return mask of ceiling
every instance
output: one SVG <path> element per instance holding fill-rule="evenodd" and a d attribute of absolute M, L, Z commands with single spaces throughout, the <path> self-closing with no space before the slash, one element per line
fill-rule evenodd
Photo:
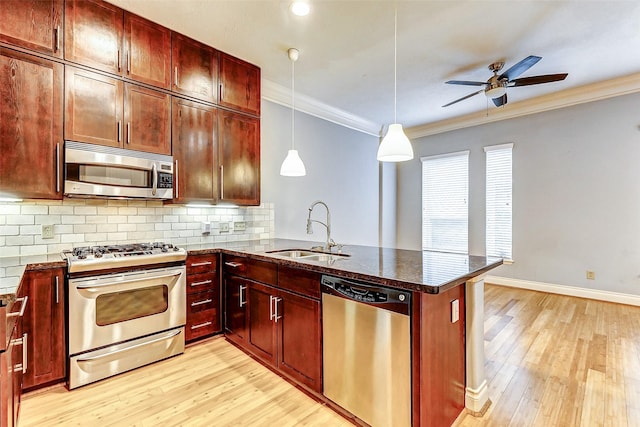
<path fill-rule="evenodd" d="M 543 59 L 520 77 L 568 72 L 567 80 L 542 85 L 508 88 L 509 104 L 499 109 L 503 112 L 542 96 L 570 90 L 584 92 L 589 85 L 624 78 L 626 91 L 640 91 L 640 0 L 516 1 L 449 0 L 433 1 L 398 1 L 397 76 L 397 121 L 408 127 L 425 126 L 474 114 L 479 117 L 502 113 L 481 94 L 443 109 L 442 105 L 478 90 L 477 87 L 448 85 L 443 82 L 450 79 L 486 81 L 492 74 L 486 67 L 496 60 L 506 61 L 505 69 L 529 55 L 540 55 Z M 285 103 L 291 86 L 291 64 L 286 53 L 289 46 L 299 49 L 300 57 L 295 66 L 296 99 L 307 105 L 315 104 L 333 110 L 333 116 L 349 117 L 359 129 L 377 134 L 381 126 L 394 122 L 394 1 L 377 0 L 311 0 L 311 13 L 304 18 L 290 14 L 288 0 L 108 0 L 119 6 L 261 67 L 264 97 Z M 615 92 L 615 84 L 604 89 Z M 561 105 L 563 96 L 555 96 Z"/>

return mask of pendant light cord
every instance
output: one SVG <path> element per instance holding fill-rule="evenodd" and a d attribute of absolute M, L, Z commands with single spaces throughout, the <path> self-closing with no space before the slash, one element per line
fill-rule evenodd
<path fill-rule="evenodd" d="M 292 150 L 295 149 L 294 144 L 294 138 L 295 116 L 295 95 L 294 97 L 295 91 L 295 60 L 291 60 L 292 66 L 292 81 L 291 88 L 292 86 L 291 93 L 292 115 L 292 121 L 291 119 L 292 127 Z"/>
<path fill-rule="evenodd" d="M 397 2 L 394 2 L 394 61 L 394 123 L 397 123 Z"/>

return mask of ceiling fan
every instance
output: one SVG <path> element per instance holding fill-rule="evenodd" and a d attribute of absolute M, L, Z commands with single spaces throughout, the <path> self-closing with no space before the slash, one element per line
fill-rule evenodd
<path fill-rule="evenodd" d="M 451 80 L 444 83 L 450 84 L 476 86 L 485 86 L 480 90 L 446 104 L 442 107 L 446 107 L 481 93 L 484 92 L 487 97 L 492 99 L 493 103 L 498 107 L 507 103 L 507 87 L 511 87 L 533 85 L 565 80 L 567 73 L 542 75 L 522 78 L 516 78 L 537 63 L 542 57 L 532 55 L 520 61 L 498 76 L 498 72 L 504 67 L 504 62 L 500 61 L 492 63 L 488 67 L 494 74 L 487 82 Z"/>

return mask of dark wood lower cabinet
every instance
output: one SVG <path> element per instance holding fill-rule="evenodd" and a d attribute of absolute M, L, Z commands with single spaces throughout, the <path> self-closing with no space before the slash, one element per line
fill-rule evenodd
<path fill-rule="evenodd" d="M 26 271 L 22 280 L 21 293 L 28 297 L 23 319 L 23 337 L 26 347 L 27 361 L 24 365 L 23 388 L 27 390 L 65 380 L 66 370 L 66 351 L 64 297 L 64 269 L 60 268 L 52 269 Z"/>
<path fill-rule="evenodd" d="M 15 315 L 20 312 L 22 302 L 18 300 L 9 309 L 9 314 L 4 306 L 0 312 L 0 321 L 6 325 L 7 334 L 0 338 L 5 341 L 0 344 L 0 388 L 0 426 L 17 427 L 22 395 L 23 379 L 24 354 L 23 347 L 22 317 Z M 1 328 L 4 333 L 6 328 Z M 7 314 L 13 318 L 6 317 Z"/>
<path fill-rule="evenodd" d="M 220 332 L 221 328 L 220 312 L 221 308 L 219 277 L 217 266 L 218 262 L 218 254 L 204 254 L 202 255 L 189 255 L 186 260 L 187 282 L 187 290 L 185 340 L 188 342 Z"/>
<path fill-rule="evenodd" d="M 249 309 L 247 345 L 252 352 L 269 364 L 276 365 L 277 347 L 276 345 L 277 333 L 275 326 L 274 306 L 277 308 L 278 301 L 276 295 L 278 291 L 274 288 L 257 283 L 251 282 L 248 288 L 248 303 Z"/>

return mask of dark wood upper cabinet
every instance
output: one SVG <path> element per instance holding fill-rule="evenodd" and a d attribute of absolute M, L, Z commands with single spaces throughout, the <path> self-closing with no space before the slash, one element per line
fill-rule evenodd
<path fill-rule="evenodd" d="M 216 201 L 218 192 L 217 181 L 217 136 L 216 132 L 217 122 L 217 108 L 174 97 L 172 109 L 172 150 L 175 166 L 174 170 L 177 176 L 175 180 L 174 201 L 184 202 L 195 201 Z"/>
<path fill-rule="evenodd" d="M 98 0 L 66 0 L 65 5 L 65 23 L 64 56 L 66 60 L 74 62 L 115 74 L 122 74 L 122 51 L 121 47 L 123 32 L 123 10 L 108 3 Z"/>
<path fill-rule="evenodd" d="M 129 149 L 162 154 L 171 155 L 171 96 L 161 92 L 131 84 L 125 82 L 124 93 L 124 115 L 125 127 L 123 147 Z"/>
<path fill-rule="evenodd" d="M 171 84 L 172 91 L 202 100 L 215 103 L 217 99 L 218 53 L 216 50 L 199 42 L 177 33 L 172 33 L 172 64 L 173 68 L 172 85 Z"/>
<path fill-rule="evenodd" d="M 169 29 L 133 14 L 125 12 L 124 17 L 124 61 L 123 74 L 130 79 L 166 89 L 170 89 L 171 65 L 171 33 Z"/>
<path fill-rule="evenodd" d="M 102 145 L 169 155 L 171 154 L 171 124 L 170 120 L 171 102 L 170 95 L 154 90 L 123 82 L 119 79 L 88 71 L 67 66 L 65 81 L 65 139 Z"/>
<path fill-rule="evenodd" d="M 260 115 L 260 111 L 261 93 L 260 68 L 224 53 L 220 53 L 220 80 L 219 85 L 220 89 L 219 100 L 220 105 L 244 112 L 256 115 Z"/>
<path fill-rule="evenodd" d="M 27 304 L 23 320 L 23 330 L 27 338 L 26 348 L 28 361 L 23 379 L 23 388 L 28 389 L 64 380 L 66 369 L 66 352 L 64 302 L 64 270 L 60 268 L 50 269 L 26 272 L 23 278 L 22 291 L 28 298 Z"/>
<path fill-rule="evenodd" d="M 62 199 L 62 160 L 63 66 L 58 63 L 7 49 L 0 48 L 0 153 L 0 193 L 7 193 L 26 198 Z"/>
<path fill-rule="evenodd" d="M 124 132 L 122 100 L 123 100 L 124 86 L 123 82 L 117 79 L 92 72 L 67 66 L 65 72 L 65 118 L 64 129 L 65 139 L 114 147 L 121 147 Z"/>
<path fill-rule="evenodd" d="M 62 58 L 63 49 L 63 30 L 62 26 L 63 0 L 2 0 L 0 10 L 0 41 L 9 43 L 49 55 Z"/>
<path fill-rule="evenodd" d="M 260 205 L 260 123 L 259 119 L 227 111 L 220 111 L 219 118 L 219 135 L 220 153 L 219 157 L 220 169 L 220 200 L 241 205 Z"/>

